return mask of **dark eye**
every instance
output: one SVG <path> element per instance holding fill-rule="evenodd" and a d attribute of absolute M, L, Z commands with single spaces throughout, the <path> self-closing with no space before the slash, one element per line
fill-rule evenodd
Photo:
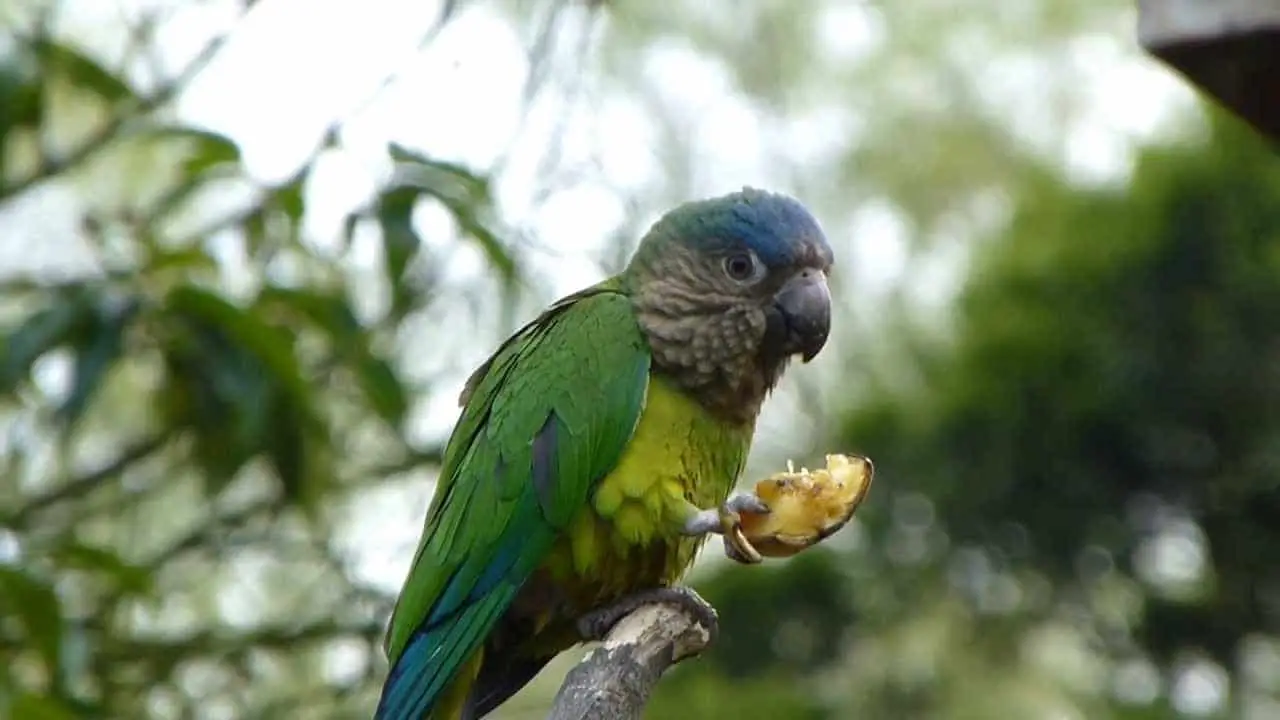
<path fill-rule="evenodd" d="M 723 263 L 724 270 L 729 277 L 736 281 L 743 282 L 749 280 L 755 275 L 756 269 L 756 263 L 754 257 L 748 253 L 735 253 L 724 258 Z"/>

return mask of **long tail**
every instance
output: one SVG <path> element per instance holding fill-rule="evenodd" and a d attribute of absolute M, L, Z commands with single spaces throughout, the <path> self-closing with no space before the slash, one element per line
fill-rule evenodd
<path fill-rule="evenodd" d="M 482 662 L 484 640 L 514 595 L 514 588 L 499 587 L 483 598 L 436 622 L 427 624 L 416 632 L 392 667 L 384 684 L 374 720 L 473 720 L 474 709 L 469 707 L 471 691 Z"/>

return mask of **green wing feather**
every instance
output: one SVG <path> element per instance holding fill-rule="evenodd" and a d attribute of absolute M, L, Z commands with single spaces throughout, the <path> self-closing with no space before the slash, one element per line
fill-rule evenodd
<path fill-rule="evenodd" d="M 587 501 L 593 486 L 615 467 L 637 425 L 647 389 L 650 358 L 628 298 L 612 280 L 565 298 L 510 338 L 470 379 L 462 396 L 464 411 L 448 444 L 439 481 L 413 565 L 394 610 L 384 649 L 394 667 L 384 688 L 377 718 L 417 717 L 433 704 L 456 671 L 479 647 L 529 575 L 544 561 L 556 538 Z"/>

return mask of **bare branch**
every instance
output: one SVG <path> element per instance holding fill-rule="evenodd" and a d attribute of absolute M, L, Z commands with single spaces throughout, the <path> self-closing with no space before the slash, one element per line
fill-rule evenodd
<path fill-rule="evenodd" d="M 152 679 L 169 678 L 182 662 L 195 658 L 212 660 L 225 659 L 253 650 L 298 650 L 304 646 L 347 638 L 357 638 L 373 643 L 385 629 L 381 622 L 347 622 L 335 620 L 326 620 L 293 627 L 271 626 L 238 632 L 227 632 L 222 629 L 210 629 L 179 636 L 160 638 L 119 638 L 117 642 L 101 649 L 98 661 L 117 672 L 136 672 L 142 668 Z"/>
<path fill-rule="evenodd" d="M 98 468 L 78 477 L 72 479 L 34 498 L 3 520 L 3 524 L 11 528 L 20 530 L 29 525 L 34 515 L 55 504 L 82 496 L 96 488 L 105 481 L 119 475 L 131 465 L 148 457 L 161 449 L 169 439 L 166 433 L 159 433 L 131 444 L 113 460 Z"/>
<path fill-rule="evenodd" d="M 296 627 L 269 626 L 235 633 L 210 630 L 170 638 L 142 639 L 124 639 L 108 652 L 120 653 L 115 659 L 122 662 L 129 661 L 149 662 L 152 656 L 172 654 L 184 657 L 194 654 L 217 656 L 237 652 L 248 648 L 269 649 L 292 648 L 302 644 L 321 642 L 343 637 L 378 637 L 384 630 L 383 622 L 345 622 L 334 620 L 326 620 Z"/>
<path fill-rule="evenodd" d="M 70 150 L 55 157 L 45 156 L 37 167 L 28 174 L 0 186 L 0 202 L 16 196 L 38 183 L 74 168 L 87 161 L 126 133 L 135 121 L 164 105 L 177 96 L 214 58 L 233 34 L 229 32 L 220 35 L 207 43 L 194 58 L 176 76 L 148 95 L 135 101 L 132 106 L 119 111 L 104 126 Z"/>
<path fill-rule="evenodd" d="M 227 528 L 243 527 L 252 517 L 278 512 L 283 506 L 283 501 L 277 497 L 258 499 L 236 509 L 212 515 L 208 520 L 193 527 L 184 535 L 143 563 L 143 567 L 157 571 L 183 553 L 194 551 L 210 546 L 216 537 Z"/>
<path fill-rule="evenodd" d="M 644 606 L 619 621 L 601 646 L 593 650 L 568 674 L 555 699 L 548 720 L 640 720 L 645 706 L 658 681 L 668 668 L 685 659 L 703 652 L 710 645 L 712 632 L 687 610 L 677 605 L 664 603 Z"/>

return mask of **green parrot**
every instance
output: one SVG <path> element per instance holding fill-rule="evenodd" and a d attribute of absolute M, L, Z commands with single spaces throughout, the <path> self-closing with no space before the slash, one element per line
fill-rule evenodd
<path fill-rule="evenodd" d="M 390 665 L 374 720 L 470 720 L 483 717 L 528 683 L 554 656 L 580 642 L 601 639 L 619 619 L 646 602 L 678 602 L 714 626 L 714 611 L 679 582 L 710 533 L 723 534 L 726 554 L 744 563 L 749 554 L 729 539 L 741 512 L 769 512 L 754 493 L 732 492 L 746 460 L 762 404 L 795 354 L 809 361 L 825 346 L 832 308 L 826 279 L 834 256 L 818 223 L 802 204 L 788 196 L 747 188 L 729 195 L 680 205 L 655 222 L 622 273 L 559 300 L 507 340 L 469 379 L 461 395 L 462 414 L 448 442 L 419 546 L 390 621 L 385 646 Z"/>

